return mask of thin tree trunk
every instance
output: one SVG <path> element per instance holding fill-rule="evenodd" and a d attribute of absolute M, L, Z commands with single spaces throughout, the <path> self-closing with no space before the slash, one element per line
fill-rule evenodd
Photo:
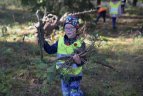
<path fill-rule="evenodd" d="M 97 5 L 100 5 L 101 4 L 101 0 L 97 0 Z"/>
<path fill-rule="evenodd" d="M 138 1 L 139 0 L 133 0 L 133 4 L 132 2 L 133 6 L 136 6 Z"/>

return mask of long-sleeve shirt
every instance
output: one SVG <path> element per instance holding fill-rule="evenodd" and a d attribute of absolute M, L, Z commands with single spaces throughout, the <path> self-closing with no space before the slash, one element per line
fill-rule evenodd
<path fill-rule="evenodd" d="M 43 45 L 45 51 L 49 54 L 55 54 L 57 52 L 58 42 L 58 41 L 52 45 L 51 46 L 48 44 L 49 43 L 45 41 L 44 43 L 44 47 Z"/>
<path fill-rule="evenodd" d="M 53 54 L 57 53 L 58 47 L 58 41 L 55 43 L 51 45 L 47 44 L 49 43 L 45 41 L 44 43 L 44 47 L 43 45 L 45 51 L 49 54 Z M 66 45 L 70 45 L 74 43 L 75 42 L 77 37 L 70 39 L 65 35 L 64 38 L 64 42 Z M 85 48 L 85 43 L 83 42 L 81 48 L 82 46 L 83 51 Z M 85 62 L 81 62 L 81 64 L 77 64 L 79 67 L 79 65 L 83 65 L 84 63 Z"/>

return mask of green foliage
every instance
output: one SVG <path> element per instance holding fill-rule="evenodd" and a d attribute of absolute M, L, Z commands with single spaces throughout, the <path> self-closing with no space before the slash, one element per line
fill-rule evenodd
<path fill-rule="evenodd" d="M 33 11 L 37 11 L 35 10 L 38 9 L 44 10 L 46 8 L 48 12 L 54 12 L 55 14 L 62 15 L 66 12 L 82 11 L 86 9 L 90 9 L 94 7 L 93 6 L 91 2 L 89 1 L 91 0 L 63 0 L 63 2 L 58 1 L 54 0 L 21 0 L 22 5 L 26 6 L 30 6 L 33 10 Z"/>
<path fill-rule="evenodd" d="M 6 96 L 10 96 L 11 92 L 12 84 L 13 79 L 12 81 L 12 76 L 4 70 L 0 69 L 0 94 L 2 94 Z"/>
<path fill-rule="evenodd" d="M 19 91 L 22 90 L 24 91 L 23 87 L 24 88 L 26 84 L 26 83 L 20 80 L 17 80 L 14 75 L 14 71 L 13 73 L 14 70 L 11 69 L 11 70 L 2 69 L 1 67 L 0 72 L 0 95 L 3 96 L 23 96 L 21 95 L 17 95 L 15 94 L 19 94 L 22 92 L 18 92 L 16 93 L 13 91 L 18 89 Z"/>
<path fill-rule="evenodd" d="M 4 7 L 14 5 L 18 7 L 22 6 L 21 5 L 21 4 L 20 0 L 1 0 L 0 5 Z"/>
<path fill-rule="evenodd" d="M 43 94 L 48 94 L 49 91 L 47 90 L 50 90 L 50 86 L 51 84 L 54 85 L 55 81 L 57 78 L 55 66 L 55 64 L 50 64 L 49 66 L 49 64 L 42 61 L 39 60 L 41 59 L 38 59 L 33 61 L 35 68 L 36 66 L 35 74 L 35 78 L 38 78 L 38 83 L 41 84 L 41 87 L 37 89 L 38 91 L 39 92 Z"/>
<path fill-rule="evenodd" d="M 49 66 L 49 65 L 40 61 L 40 62 L 36 64 L 37 70 L 36 74 L 37 72 L 36 76 L 41 79 L 44 80 L 45 80 L 49 83 L 52 83 L 52 80 L 53 82 L 56 77 L 56 73 L 55 64 Z"/>
<path fill-rule="evenodd" d="M 28 5 L 26 6 L 31 5 L 35 5 L 37 2 L 38 1 L 40 0 L 21 0 L 21 3 L 24 5 Z"/>

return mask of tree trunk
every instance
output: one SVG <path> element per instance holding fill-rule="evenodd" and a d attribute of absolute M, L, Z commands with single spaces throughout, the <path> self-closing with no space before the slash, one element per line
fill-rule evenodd
<path fill-rule="evenodd" d="M 101 4 L 101 0 L 97 0 L 97 5 L 100 5 Z"/>
<path fill-rule="evenodd" d="M 135 6 L 137 5 L 138 0 L 133 0 L 133 1 L 132 5 Z"/>

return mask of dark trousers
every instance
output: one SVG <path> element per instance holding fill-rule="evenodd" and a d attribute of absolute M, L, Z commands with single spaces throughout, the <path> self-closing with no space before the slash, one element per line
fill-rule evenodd
<path fill-rule="evenodd" d="M 100 12 L 97 17 L 95 21 L 96 24 L 102 16 L 104 24 L 106 21 L 106 11 L 102 11 L 104 12 Z"/>
<path fill-rule="evenodd" d="M 116 17 L 112 17 L 112 28 L 115 29 L 116 27 Z"/>
<path fill-rule="evenodd" d="M 123 14 L 125 11 L 125 5 L 121 5 L 121 8 Z"/>

